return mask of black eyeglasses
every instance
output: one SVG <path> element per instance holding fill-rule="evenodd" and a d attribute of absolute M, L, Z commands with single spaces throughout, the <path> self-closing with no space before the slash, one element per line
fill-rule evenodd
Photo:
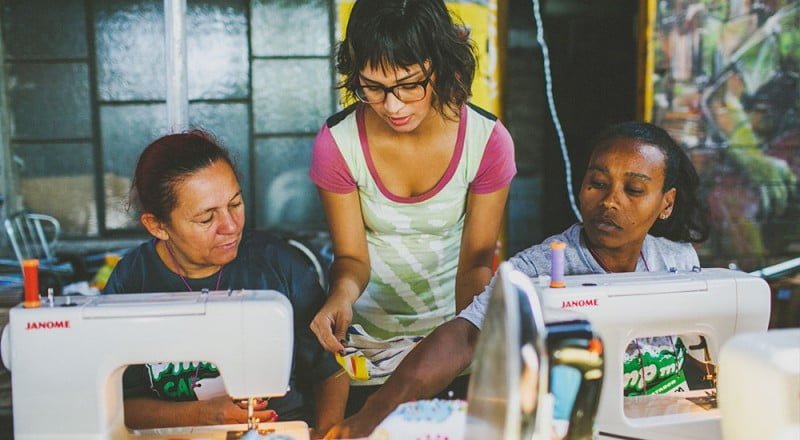
<path fill-rule="evenodd" d="M 364 85 L 356 86 L 353 91 L 357 98 L 362 102 L 371 104 L 382 103 L 386 99 L 387 93 L 391 93 L 399 100 L 405 103 L 409 103 L 419 101 L 425 98 L 427 91 L 427 86 L 430 81 L 430 76 L 421 81 L 417 82 L 396 84 L 390 87 L 385 87 L 378 85 Z"/>

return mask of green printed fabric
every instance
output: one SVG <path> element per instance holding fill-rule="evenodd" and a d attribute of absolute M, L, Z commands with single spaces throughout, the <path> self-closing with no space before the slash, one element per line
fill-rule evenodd
<path fill-rule="evenodd" d="M 655 337 L 653 338 L 640 338 L 630 344 L 627 350 L 623 366 L 623 380 L 625 396 L 631 396 L 661 394 L 690 390 L 685 378 L 683 368 L 684 361 L 686 354 L 686 348 L 680 338 L 664 337 Z"/>
<path fill-rule="evenodd" d="M 188 401 L 197 400 L 195 390 L 204 380 L 218 378 L 219 372 L 215 365 L 207 362 L 169 362 L 165 363 L 146 364 L 154 392 L 162 399 L 176 401 Z"/>

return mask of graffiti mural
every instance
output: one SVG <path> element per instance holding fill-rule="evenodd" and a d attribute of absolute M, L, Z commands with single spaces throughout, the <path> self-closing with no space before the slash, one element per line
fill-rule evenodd
<path fill-rule="evenodd" d="M 653 121 L 668 130 L 687 150 L 703 180 L 703 193 L 712 225 L 711 238 L 697 250 L 704 266 L 726 266 L 732 263 L 745 270 L 752 270 L 800 255 L 800 205 L 798 195 L 800 172 L 800 97 L 798 90 L 800 71 L 800 1 L 708 0 L 703 1 L 659 0 L 657 4 L 654 34 Z"/>

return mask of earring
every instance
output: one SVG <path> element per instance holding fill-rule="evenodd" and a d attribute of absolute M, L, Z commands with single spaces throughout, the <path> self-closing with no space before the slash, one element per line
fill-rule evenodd
<path fill-rule="evenodd" d="M 662 220 L 664 220 L 668 218 L 668 215 L 666 214 L 662 214 L 658 217 Z"/>

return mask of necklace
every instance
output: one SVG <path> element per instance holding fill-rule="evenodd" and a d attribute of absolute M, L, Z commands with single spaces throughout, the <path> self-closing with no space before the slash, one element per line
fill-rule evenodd
<path fill-rule="evenodd" d="M 163 241 L 173 263 L 177 269 L 183 271 L 182 267 L 178 263 L 176 258 L 171 248 L 167 242 Z M 214 290 L 219 290 L 220 283 L 222 274 L 224 270 L 224 266 L 222 266 L 219 271 L 216 278 L 216 285 Z M 193 291 L 187 280 L 182 274 L 175 272 L 182 281 L 188 291 L 191 292 Z"/>
<path fill-rule="evenodd" d="M 592 248 L 587 244 L 587 248 L 596 261 L 600 267 L 608 273 L 613 273 L 613 271 L 609 270 L 602 261 Z M 643 254 L 643 251 L 640 250 L 640 257 L 645 267 L 645 271 L 650 272 L 648 264 Z"/>

